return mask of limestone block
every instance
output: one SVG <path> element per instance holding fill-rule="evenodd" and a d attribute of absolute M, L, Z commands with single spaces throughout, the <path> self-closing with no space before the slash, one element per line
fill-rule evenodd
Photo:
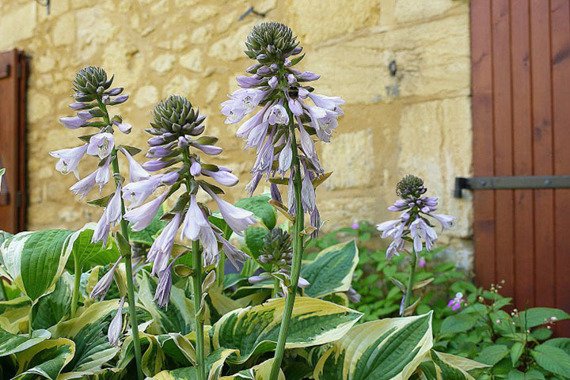
<path fill-rule="evenodd" d="M 208 24 L 203 26 L 195 28 L 192 32 L 190 38 L 191 42 L 194 43 L 204 43 L 206 42 L 211 38 L 212 34 L 212 28 L 213 28 L 211 24 Z"/>
<path fill-rule="evenodd" d="M 151 66 L 155 71 L 161 74 L 163 74 L 169 71 L 173 68 L 173 64 L 176 58 L 175 55 L 171 54 L 162 54 L 157 57 L 152 61 Z"/>
<path fill-rule="evenodd" d="M 418 21 L 441 15 L 450 9 L 455 6 L 467 6 L 468 2 L 463 2 L 452 0 L 432 0 L 428 1 L 408 0 L 395 0 L 394 14 L 396 19 L 399 23 Z"/>
<path fill-rule="evenodd" d="M 156 87 L 151 85 L 147 85 L 139 88 L 136 93 L 134 98 L 134 102 L 137 107 L 142 108 L 147 107 L 153 105 L 158 102 L 158 91 Z"/>
<path fill-rule="evenodd" d="M 309 69 L 322 75 L 318 83 L 320 91 L 341 96 L 351 103 L 371 104 L 396 98 L 414 97 L 453 96 L 469 94 L 470 76 L 469 25 L 467 13 L 438 20 L 391 30 L 382 30 L 320 48 L 307 55 L 304 64 Z M 396 63 L 397 71 L 396 77 L 391 76 L 388 66 L 393 59 Z"/>
<path fill-rule="evenodd" d="M 376 24 L 380 17 L 380 0 L 362 0 L 358 1 L 348 0 L 321 1 L 323 0 L 308 0 L 304 1 L 290 1 L 287 8 L 288 13 L 289 25 L 304 43 L 312 43 L 324 41 L 333 37 L 343 36 L 347 34 Z"/>
<path fill-rule="evenodd" d="M 0 30 L 0 49 L 5 50 L 15 48 L 17 42 L 30 38 L 33 36 L 36 25 L 36 2 L 26 2 L 6 14 L 1 15 Z"/>
<path fill-rule="evenodd" d="M 470 99 L 465 96 L 451 99 L 439 100 L 410 104 L 403 109 L 400 125 L 399 144 L 401 148 L 398 166 L 402 176 L 406 174 L 413 174 L 423 178 L 429 194 L 440 197 L 440 212 L 458 217 L 456 225 L 449 235 L 463 237 L 469 236 L 470 232 L 471 212 L 471 202 L 464 199 L 456 199 L 452 197 L 455 176 L 468 176 L 470 172 L 472 151 L 471 144 Z"/>
<path fill-rule="evenodd" d="M 29 122 L 33 123 L 42 121 L 51 111 L 52 104 L 50 99 L 48 96 L 35 92 L 28 92 L 27 113 L 27 117 Z"/>
<path fill-rule="evenodd" d="M 32 70 L 36 70 L 41 73 L 45 73 L 50 71 L 54 68 L 55 64 L 55 60 L 53 57 L 46 55 L 42 55 L 40 56 L 35 58 L 32 62 Z"/>
<path fill-rule="evenodd" d="M 227 37 L 217 41 L 209 49 L 208 55 L 212 57 L 228 61 L 232 61 L 244 57 L 243 51 L 245 47 L 244 42 L 249 34 L 255 22 L 251 22 L 241 26 Z"/>
<path fill-rule="evenodd" d="M 202 57 L 203 53 L 201 49 L 195 49 L 192 50 L 188 53 L 180 57 L 179 63 L 183 67 L 187 69 L 192 71 L 199 72 L 202 70 Z"/>
<path fill-rule="evenodd" d="M 77 54 L 83 60 L 88 60 L 93 56 L 100 45 L 112 39 L 118 27 L 110 20 L 106 12 L 102 8 L 93 7 L 78 10 L 75 14 L 77 29 Z"/>
<path fill-rule="evenodd" d="M 207 104 L 209 104 L 214 100 L 220 89 L 220 86 L 218 82 L 213 81 L 208 84 L 208 85 L 205 92 L 205 99 Z"/>
<path fill-rule="evenodd" d="M 362 131 L 338 134 L 334 137 L 333 142 L 322 145 L 322 163 L 325 168 L 334 172 L 326 182 L 324 186 L 329 190 L 342 189 L 365 186 L 370 184 L 374 174 L 374 146 L 372 129 L 360 130 Z"/>
<path fill-rule="evenodd" d="M 52 39 L 55 46 L 59 46 L 71 44 L 75 39 L 75 16 L 71 13 L 67 13 L 59 17 L 52 32 Z"/>
<path fill-rule="evenodd" d="M 164 87 L 162 93 L 162 97 L 165 98 L 172 94 L 184 96 L 190 99 L 194 99 L 198 90 L 200 84 L 197 79 L 190 79 L 184 75 L 178 74 L 171 79 Z"/>

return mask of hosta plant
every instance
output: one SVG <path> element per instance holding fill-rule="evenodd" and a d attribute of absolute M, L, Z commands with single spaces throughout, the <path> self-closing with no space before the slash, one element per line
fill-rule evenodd
<path fill-rule="evenodd" d="M 128 100 L 101 67 L 82 68 L 74 80 L 74 101 L 70 106 L 77 114 L 60 120 L 69 129 L 83 131 L 81 146 L 53 151 L 59 172 L 75 174 L 79 181 L 70 189 L 82 198 L 112 182 L 112 191 L 88 203 L 103 209 L 100 220 L 72 230 L 55 229 L 1 235 L 0 264 L 4 298 L 0 303 L 0 378 L 77 378 L 234 379 L 403 379 L 417 376 L 442 378 L 442 374 L 453 373 L 456 378 L 471 378 L 470 371 L 485 365 L 433 351 L 432 312 L 415 315 L 410 305 L 415 274 L 412 267 L 402 308 L 404 316 L 360 323 L 363 314 L 347 306 L 356 295 L 351 285 L 360 254 L 354 241 L 336 244 L 311 255 L 304 254 L 321 227 L 315 189 L 329 176 L 318 159 L 315 142 L 329 143 L 342 115 L 342 99 L 317 94 L 309 83 L 317 80 L 319 75 L 298 69 L 302 49 L 289 27 L 278 23 L 264 23 L 255 27 L 246 42 L 246 55 L 256 61 L 238 81 L 239 87 L 221 107 L 228 123 L 237 123 L 257 109 L 238 129 L 238 136 L 247 139 L 246 146 L 258 150 L 248 190 L 251 195 L 232 205 L 224 194 L 224 188 L 238 184 L 231 168 L 215 164 L 214 157 L 221 154 L 216 137 L 206 135 L 206 119 L 189 99 L 194 94 L 172 95 L 155 106 L 148 128 L 149 137 L 144 165 L 135 158 L 142 148 L 119 143 L 133 128 L 119 115 L 110 115 L 111 108 Z M 393 206 L 407 214 L 382 231 L 394 238 L 394 252 L 404 252 L 405 241 L 413 244 L 415 253 L 434 244 L 430 217 L 448 224 L 448 217 L 434 214 L 434 199 L 423 197 L 423 184 L 413 177 L 398 188 L 402 201 Z M 97 168 L 81 178 L 79 163 L 86 156 L 91 156 Z M 263 179 L 269 181 L 270 194 L 251 196 Z"/>

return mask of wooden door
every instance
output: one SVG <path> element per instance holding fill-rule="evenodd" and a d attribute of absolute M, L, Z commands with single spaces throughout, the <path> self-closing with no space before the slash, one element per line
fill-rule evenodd
<path fill-rule="evenodd" d="M 472 93 L 473 97 L 474 176 L 513 176 L 570 175 L 570 0 L 471 0 Z M 552 189 L 526 190 L 480 190 L 474 192 L 474 232 L 476 281 L 484 287 L 504 281 L 503 293 L 513 297 L 519 309 L 534 306 L 554 306 L 570 312 L 570 189 Z M 562 326 L 564 335 L 570 335 L 570 326 L 566 323 Z"/>
<path fill-rule="evenodd" d="M 25 185 L 25 98 L 27 70 L 26 59 L 23 53 L 15 50 L 0 54 L 0 166 L 6 168 L 6 172 L 2 182 L 2 187 L 0 191 L 0 229 L 13 233 L 23 230 L 25 226 L 26 194 Z"/>

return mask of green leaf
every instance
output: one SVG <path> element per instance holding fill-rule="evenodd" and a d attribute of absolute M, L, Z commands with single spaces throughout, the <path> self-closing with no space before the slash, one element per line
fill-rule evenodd
<path fill-rule="evenodd" d="M 73 282 L 72 276 L 65 272 L 58 281 L 53 292 L 50 293 L 39 298 L 32 308 L 32 325 L 34 329 L 46 329 L 59 323 L 70 312 L 70 302 L 72 294 Z"/>
<path fill-rule="evenodd" d="M 519 326 L 520 326 L 525 330 L 548 323 L 553 319 L 557 321 L 570 319 L 570 315 L 564 311 L 559 309 L 542 307 L 528 309 L 519 313 L 519 316 L 515 318 L 515 320 Z"/>
<path fill-rule="evenodd" d="M 332 347 L 325 351 L 316 365 L 313 375 L 316 380 L 369 380 L 408 379 L 429 352 L 433 344 L 431 322 L 432 313 L 411 317 L 387 319 L 369 322 L 353 327 L 342 339 L 333 343 Z"/>
<path fill-rule="evenodd" d="M 221 371 L 226 359 L 235 352 L 235 350 L 229 349 L 217 349 L 205 358 L 206 373 L 208 374 L 208 379 L 220 379 Z M 188 367 L 184 368 L 180 368 L 173 370 L 165 370 L 155 375 L 152 379 L 159 380 L 185 380 L 197 378 L 195 367 Z"/>
<path fill-rule="evenodd" d="M 555 338 L 547 341 L 542 344 L 559 348 L 563 350 L 568 354 L 570 355 L 570 338 Z"/>
<path fill-rule="evenodd" d="M 59 375 L 65 365 L 71 361 L 75 352 L 75 345 L 73 341 L 63 338 L 46 340 L 35 345 L 27 350 L 20 353 L 16 356 L 19 366 L 19 374 L 13 379 L 31 379 L 40 376 L 52 380 L 59 379 Z"/>
<path fill-rule="evenodd" d="M 93 243 L 91 242 L 96 224 L 92 223 L 88 223 L 80 230 L 74 233 L 70 239 L 70 244 L 72 244 L 72 250 L 71 257 L 66 267 L 72 273 L 74 273 L 74 263 L 77 259 L 82 272 L 95 266 L 100 265 L 104 266 L 116 262 L 120 256 L 116 245 L 112 243 L 105 247 L 101 242 Z"/>
<path fill-rule="evenodd" d="M 254 257 L 258 257 L 261 249 L 264 245 L 264 237 L 270 232 L 266 228 L 260 227 L 248 227 L 245 232 L 245 239 L 246 245 Z"/>
<path fill-rule="evenodd" d="M 455 334 L 467 331 L 474 327 L 478 320 L 478 315 L 463 312 L 458 314 L 447 317 L 442 323 L 440 330 L 440 334 Z"/>
<path fill-rule="evenodd" d="M 0 327 L 9 332 L 14 333 L 22 332 L 29 327 L 29 319 L 31 304 L 31 300 L 24 296 L 23 296 L 6 301 L 0 301 Z M 25 325 L 25 328 L 21 327 Z"/>
<path fill-rule="evenodd" d="M 482 363 L 487 364 L 492 366 L 496 364 L 509 354 L 509 350 L 507 346 L 503 345 L 494 345 L 486 347 L 482 350 L 476 358 L 477 361 Z"/>
<path fill-rule="evenodd" d="M 532 369 L 525 373 L 521 372 L 520 371 L 516 369 L 512 369 L 508 374 L 507 376 L 507 380 L 543 380 L 545 379 L 544 375 L 540 372 L 536 370 Z"/>
<path fill-rule="evenodd" d="M 220 380 L 265 380 L 270 378 L 270 374 L 273 362 L 274 359 L 269 359 L 247 370 L 243 370 L 234 375 L 221 377 Z M 279 370 L 278 380 L 286 380 L 284 374 L 282 370 Z"/>
<path fill-rule="evenodd" d="M 143 304 L 145 308 L 152 316 L 154 331 L 159 334 L 175 332 L 177 333 L 186 334 L 194 330 L 194 320 L 193 311 L 194 309 L 192 301 L 186 297 L 183 290 L 175 286 L 172 287 L 170 298 L 170 302 L 167 308 L 162 308 L 158 307 L 154 300 L 154 295 L 156 288 L 156 280 L 143 270 L 142 276 L 139 282 L 139 301 Z"/>
<path fill-rule="evenodd" d="M 477 369 L 489 367 L 487 365 L 459 356 L 439 352 L 432 350 L 431 357 L 438 369 L 441 379 L 452 380 L 470 380 L 475 379 L 467 372 Z"/>
<path fill-rule="evenodd" d="M 281 324 L 281 318 L 285 304 L 285 299 L 272 299 L 261 305 L 236 310 L 225 315 L 213 325 L 210 335 L 214 349 L 223 348 L 239 350 L 239 355 L 230 358 L 229 362 L 241 364 L 250 358 L 270 351 L 275 348 Z M 306 297 L 297 297 L 295 303 L 287 337 L 286 348 L 297 348 L 306 347 L 328 343 L 340 339 L 360 318 L 362 314 L 347 308 L 317 299 Z"/>
<path fill-rule="evenodd" d="M 536 347 L 531 353 L 534 359 L 535 359 L 539 366 L 548 371 L 565 378 L 570 378 L 570 355 L 560 348 L 543 344 Z"/>
<path fill-rule="evenodd" d="M 520 342 L 515 342 L 512 346 L 510 350 L 510 354 L 511 360 L 513 367 L 516 367 L 516 365 L 520 357 L 524 351 L 524 344 Z"/>
<path fill-rule="evenodd" d="M 354 271 L 358 262 L 358 249 L 354 240 L 349 242 L 338 244 L 330 247 L 320 252 L 315 260 L 303 266 L 301 272 L 301 277 L 305 278 L 310 284 L 305 290 L 305 294 L 311 297 L 322 297 L 332 293 L 349 291 Z"/>
<path fill-rule="evenodd" d="M 263 195 L 254 196 L 253 197 L 240 199 L 235 205 L 239 207 L 247 210 L 252 212 L 257 218 L 259 218 L 268 229 L 273 229 L 276 224 L 276 214 L 275 210 L 269 203 L 270 197 Z"/>
<path fill-rule="evenodd" d="M 66 243 L 72 231 L 62 230 L 44 230 L 35 232 L 24 232 L 17 235 L 2 245 L 0 251 L 8 273 L 12 278 L 17 286 L 32 300 L 36 300 L 47 292 L 57 281 L 63 270 L 71 251 L 71 247 L 66 247 Z"/>
<path fill-rule="evenodd" d="M 36 345 L 50 337 L 50 333 L 46 330 L 37 330 L 33 332 L 32 337 L 28 334 L 22 335 L 11 334 L 0 327 L 0 357 L 18 353 Z"/>

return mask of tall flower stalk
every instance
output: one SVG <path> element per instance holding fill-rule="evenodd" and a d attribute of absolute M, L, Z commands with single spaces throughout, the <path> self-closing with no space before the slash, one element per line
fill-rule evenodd
<path fill-rule="evenodd" d="M 211 212 L 207 206 L 198 200 L 199 192 L 204 192 L 215 201 L 225 222 L 234 232 L 239 234 L 255 222 L 252 213 L 232 205 L 220 197 L 224 190 L 210 182 L 225 186 L 234 186 L 239 179 L 227 168 L 207 163 L 201 158 L 202 154 L 213 156 L 220 154 L 223 150 L 216 146 L 217 138 L 209 136 L 201 136 L 204 131 L 204 119 L 185 97 L 172 96 L 155 106 L 153 122 L 147 132 L 154 136 L 147 141 L 150 147 L 146 156 L 151 159 L 143 164 L 144 169 L 158 173 L 125 186 L 123 190 L 123 197 L 129 204 L 129 209 L 125 216 L 133 230 L 141 230 L 149 225 L 167 198 L 175 197 L 174 205 L 162 218 L 169 221 L 149 250 L 147 260 L 153 263 L 152 273 L 159 278 L 154 300 L 162 307 L 166 307 L 169 301 L 172 284 L 172 268 L 177 259 L 188 252 L 192 255 L 192 276 L 194 311 L 196 331 L 196 370 L 198 380 L 207 380 L 204 352 L 204 299 L 206 291 L 216 280 L 215 266 L 220 262 L 220 248 L 234 265 L 245 260 L 247 256 L 233 246 L 224 238 L 222 230 L 210 221 Z M 186 240 L 191 241 L 191 247 L 187 247 L 182 253 L 173 257 L 173 247 L 179 229 L 181 245 Z M 154 199 L 144 203 L 159 187 L 165 187 L 164 191 Z"/>
<path fill-rule="evenodd" d="M 231 94 L 230 99 L 222 103 L 222 111 L 228 124 L 238 123 L 259 106 L 260 110 L 239 127 L 237 136 L 245 139 L 247 148 L 257 149 L 257 158 L 251 170 L 253 177 L 247 188 L 251 195 L 263 178 L 271 182 L 272 203 L 282 210 L 287 210 L 289 218 L 293 220 L 292 238 L 293 254 L 289 279 L 286 293 L 287 297 L 270 378 L 277 379 L 284 353 L 286 340 L 298 286 L 302 260 L 305 236 L 317 233 L 321 223 L 316 203 L 315 187 L 327 177 L 319 161 L 314 143 L 314 138 L 329 143 L 333 131 L 337 126 L 337 118 L 343 113 L 339 106 L 344 103 L 343 99 L 315 94 L 313 88 L 305 83 L 317 80 L 319 76 L 311 72 L 293 69 L 304 58 L 300 54 L 302 49 L 290 29 L 282 24 L 271 22 L 255 26 L 246 41 L 246 55 L 258 62 L 247 69 L 249 76 L 240 76 L 236 78 L 241 88 Z M 288 191 L 287 206 L 283 205 L 279 185 L 287 185 Z M 311 226 L 305 229 L 305 214 L 309 215 Z"/>
<path fill-rule="evenodd" d="M 451 228 L 455 218 L 451 216 L 442 214 L 436 214 L 439 199 L 435 197 L 428 197 L 424 195 L 427 191 L 421 178 L 411 175 L 407 175 L 397 184 L 396 193 L 400 197 L 388 210 L 394 212 L 400 212 L 400 218 L 383 222 L 377 225 L 377 229 L 382 233 L 382 238 L 392 238 L 386 253 L 388 259 L 403 252 L 410 255 L 410 273 L 407 285 L 397 284 L 404 293 L 400 307 L 400 315 L 404 316 L 412 301 L 416 266 L 424 247 L 427 251 L 431 251 L 438 237 L 432 221 L 438 222 L 444 230 Z M 412 244 L 412 252 L 410 253 L 407 247 L 407 242 Z"/>
<path fill-rule="evenodd" d="M 120 224 L 120 232 L 116 233 L 122 256 L 125 264 L 129 314 L 138 378 L 143 380 L 142 360 L 137 318 L 130 244 L 121 244 L 121 240 L 129 243 L 129 230 L 124 218 L 125 207 L 121 197 L 121 191 L 124 180 L 120 172 L 118 152 L 122 152 L 127 158 L 132 159 L 128 151 L 137 152 L 133 148 L 116 146 L 114 137 L 115 127 L 127 135 L 131 130 L 131 126 L 123 121 L 119 115 L 110 117 L 108 107 L 124 103 L 128 99 L 128 95 L 122 95 L 123 88 L 117 87 L 112 88 L 113 78 L 109 78 L 103 69 L 96 67 L 86 67 L 78 72 L 73 83 L 74 89 L 74 101 L 69 107 L 77 111 L 75 116 L 60 118 L 60 122 L 68 129 L 95 128 L 97 132 L 79 138 L 87 143 L 77 147 L 55 151 L 49 154 L 59 159 L 55 168 L 64 174 L 74 173 L 79 181 L 69 189 L 82 198 L 87 196 L 97 186 L 101 192 L 110 179 L 110 171 L 112 171 L 116 190 L 111 194 L 96 201 L 96 203 L 105 207 L 101 218 L 94 231 L 92 241 L 106 244 L 112 227 Z M 87 154 L 99 159 L 99 164 L 96 170 L 80 180 L 78 166 L 81 160 Z M 103 298 L 110 287 L 118 261 L 109 273 L 103 276 L 91 295 L 97 298 Z M 71 316 L 75 316 L 77 308 L 81 270 L 77 260 L 75 260 L 75 281 L 72 295 Z M 139 175 L 149 176 L 141 167 L 131 163 L 130 178 L 138 171 Z"/>

